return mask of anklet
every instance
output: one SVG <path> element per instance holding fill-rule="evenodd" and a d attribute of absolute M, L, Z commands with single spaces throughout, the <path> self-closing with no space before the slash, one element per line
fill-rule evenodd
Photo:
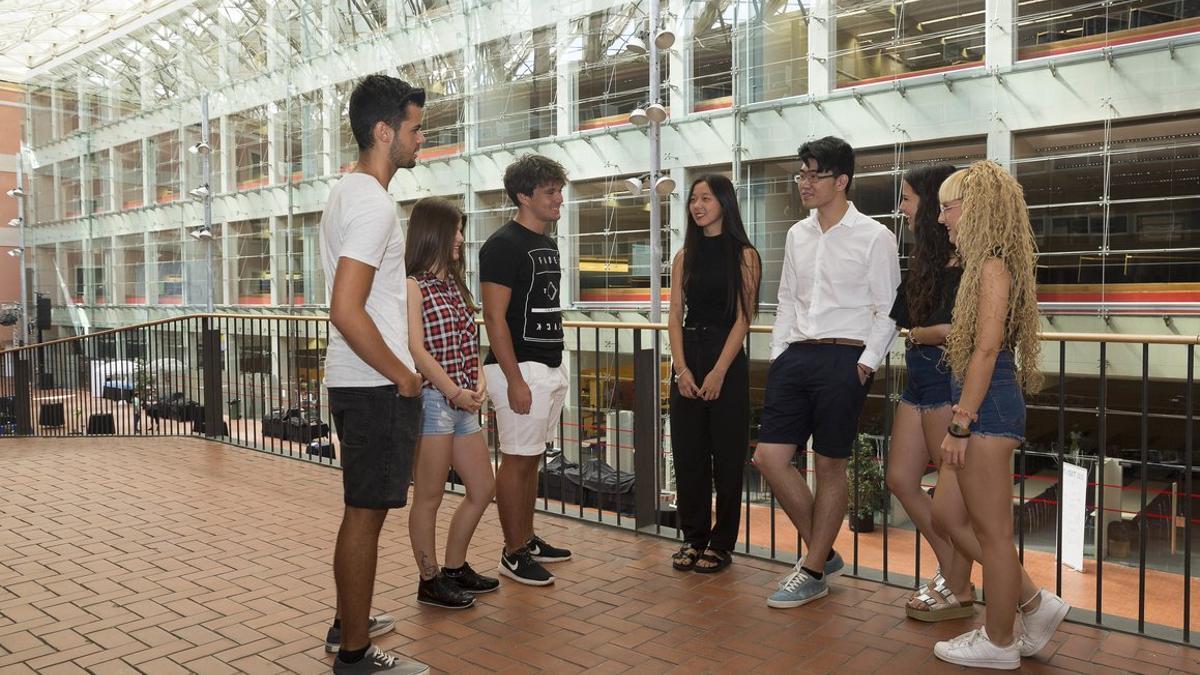
<path fill-rule="evenodd" d="M 1024 613 L 1026 612 L 1026 606 L 1030 605 L 1034 600 L 1040 597 L 1040 588 L 1038 592 L 1037 592 L 1028 600 L 1019 604 L 1019 610 Z"/>

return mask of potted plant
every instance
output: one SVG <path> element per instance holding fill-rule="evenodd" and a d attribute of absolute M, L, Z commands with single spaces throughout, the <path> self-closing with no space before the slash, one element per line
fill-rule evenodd
<path fill-rule="evenodd" d="M 856 439 L 847 465 L 848 495 L 848 515 L 850 522 L 850 529 L 855 532 L 870 532 L 874 530 L 875 514 L 885 509 L 887 497 L 884 472 L 881 463 L 875 453 L 874 446 L 866 436 L 860 434 Z"/>

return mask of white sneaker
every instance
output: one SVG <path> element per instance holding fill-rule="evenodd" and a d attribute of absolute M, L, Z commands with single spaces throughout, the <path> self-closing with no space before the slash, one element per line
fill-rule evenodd
<path fill-rule="evenodd" d="M 980 627 L 950 640 L 937 642 L 934 648 L 934 655 L 941 660 L 961 666 L 1010 670 L 1019 669 L 1021 662 L 1021 657 L 1016 639 L 1009 646 L 998 646 L 989 639 L 984 628 Z"/>
<path fill-rule="evenodd" d="M 1019 650 L 1022 657 L 1030 657 L 1042 650 L 1056 631 L 1071 607 L 1062 598 L 1044 589 L 1039 590 L 1040 602 L 1038 609 L 1029 613 L 1021 612 L 1021 616 L 1024 627 L 1024 631 L 1018 640 Z"/>

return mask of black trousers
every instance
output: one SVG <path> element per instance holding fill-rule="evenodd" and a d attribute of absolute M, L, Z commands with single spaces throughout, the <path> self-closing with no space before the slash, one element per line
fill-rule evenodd
<path fill-rule="evenodd" d="M 671 388 L 671 443 L 676 479 L 678 520 L 686 542 L 700 549 L 706 547 L 731 552 L 738 537 L 744 468 L 749 449 L 749 385 L 748 362 L 744 351 L 739 351 L 727 372 L 718 398 L 710 401 L 682 397 L 674 381 Z M 699 388 L 718 359 L 728 335 L 728 328 L 690 327 L 684 329 L 684 353 L 686 362 Z M 716 518 L 712 520 L 712 495 L 716 491 Z"/>

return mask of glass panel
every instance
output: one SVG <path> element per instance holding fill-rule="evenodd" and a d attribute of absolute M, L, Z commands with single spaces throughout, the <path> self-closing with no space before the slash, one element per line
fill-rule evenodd
<path fill-rule="evenodd" d="M 752 3 L 753 19 L 746 28 L 746 46 L 739 45 L 740 54 L 745 54 L 742 67 L 750 77 L 750 101 L 763 101 L 805 94 L 808 90 L 808 18 L 812 4 L 811 0 L 788 0 L 784 2 L 766 4 Z"/>
<path fill-rule="evenodd" d="M 71 80 L 65 80 L 58 86 L 58 106 L 60 125 L 60 137 L 66 137 L 80 129 L 79 102 L 75 82 Z"/>
<path fill-rule="evenodd" d="M 1093 0 L 1087 3 L 1076 0 L 1025 0 L 1018 3 L 1016 28 L 1019 58 L 1024 59 L 1053 56 L 1106 46 L 1159 38 L 1197 30 L 1200 26 L 1200 3 L 1172 0 Z"/>
<path fill-rule="evenodd" d="M 837 85 L 844 86 L 896 79 L 922 73 L 939 72 L 981 65 L 983 60 L 985 0 L 947 0 L 936 2 L 913 0 L 837 0 Z"/>
<path fill-rule="evenodd" d="M 336 20 L 337 39 L 339 43 L 352 42 L 376 34 L 384 32 L 387 25 L 385 0 L 356 0 L 356 2 L 331 4 Z"/>
<path fill-rule="evenodd" d="M 556 47 L 553 26 L 519 34 L 483 44 L 479 50 L 480 83 L 478 116 L 479 122 L 479 145 L 487 146 L 546 137 L 554 134 L 556 118 L 556 94 L 557 86 L 555 65 Z"/>
<path fill-rule="evenodd" d="M 260 106 L 228 116 L 234 147 L 235 191 L 256 189 L 268 185 L 269 181 L 268 155 L 267 114 L 266 106 Z"/>
<path fill-rule="evenodd" d="M 231 301 L 233 305 L 271 305 L 270 231 L 267 218 L 250 221 L 230 223 L 227 232 L 233 237 L 235 280 L 237 297 Z"/>
<path fill-rule="evenodd" d="M 149 139 L 149 146 L 154 168 L 153 181 L 151 186 L 155 201 L 160 204 L 174 201 L 180 198 L 180 173 L 181 169 L 180 158 L 180 144 L 177 132 L 171 131 L 154 136 Z"/>
<path fill-rule="evenodd" d="M 82 198 L 81 189 L 80 160 L 77 158 L 63 161 L 59 163 L 60 199 L 62 210 L 62 217 L 66 219 L 82 216 Z"/>
<path fill-rule="evenodd" d="M 695 110 L 700 111 L 724 108 L 732 106 L 733 87 L 732 72 L 733 63 L 732 48 L 733 21 L 739 8 L 737 3 L 718 0 L 706 0 L 703 4 L 695 3 L 692 9 L 695 19 L 693 28 L 692 71 L 693 101 Z"/>
<path fill-rule="evenodd" d="M 212 230 L 213 237 L 209 239 L 199 239 L 189 236 L 183 237 L 184 249 L 185 277 L 186 281 L 184 302 L 190 305 L 203 306 L 208 302 L 208 270 L 211 269 L 212 283 L 212 296 L 214 305 L 226 304 L 222 291 L 224 284 L 221 238 L 226 230 L 224 224 L 214 224 Z"/>
<path fill-rule="evenodd" d="M 32 194 L 34 223 L 46 223 L 54 221 L 58 218 L 55 205 L 57 195 L 55 190 L 54 171 L 54 165 L 49 165 L 34 168 L 32 178 Z"/>
<path fill-rule="evenodd" d="M 113 253 L 115 265 L 113 271 L 112 287 L 114 295 L 113 302 L 121 304 L 146 304 L 146 267 L 143 234 L 121 236 L 116 238 L 116 248 Z"/>
<path fill-rule="evenodd" d="M 91 200 L 89 213 L 98 214 L 112 210 L 112 196 L 111 151 L 106 149 L 89 155 L 87 161 Z"/>
<path fill-rule="evenodd" d="M 337 154 L 334 161 L 339 173 L 345 173 L 353 170 L 358 158 L 359 150 L 349 122 L 349 100 L 354 86 L 353 82 L 338 83 L 334 88 L 337 117 L 339 121 L 339 128 Z"/>
<path fill-rule="evenodd" d="M 135 141 L 124 145 L 116 146 L 113 150 L 116 160 L 117 184 L 115 193 L 122 209 L 137 208 L 143 206 L 144 199 L 142 145 L 140 141 Z"/>
<path fill-rule="evenodd" d="M 156 278 L 155 289 L 158 304 L 183 304 L 183 285 L 182 248 L 181 231 L 176 229 L 154 232 L 151 236 L 151 246 L 153 261 L 156 266 L 155 274 Z"/>
<path fill-rule="evenodd" d="M 425 161 L 457 154 L 462 151 L 462 100 L 463 72 L 461 52 L 453 52 L 399 67 L 399 76 L 411 84 L 425 89 L 428 95 L 424 110 L 423 129 L 426 141 L 419 154 L 420 160 Z"/>
<path fill-rule="evenodd" d="M 488 237 L 511 219 L 515 214 L 515 209 L 505 192 L 501 191 L 477 193 L 476 198 L 477 210 L 468 213 L 467 222 L 467 237 L 465 255 L 468 262 L 466 271 L 468 287 L 479 297 L 478 270 L 479 250 Z M 406 223 L 407 217 L 406 213 L 401 215 Z"/>
<path fill-rule="evenodd" d="M 287 181 L 296 182 L 319 177 L 323 173 L 320 165 L 322 142 L 322 108 L 320 91 L 314 91 L 280 101 L 275 104 L 280 113 L 276 125 L 277 141 L 276 148 L 281 162 L 280 173 Z"/>
<path fill-rule="evenodd" d="M 645 7 L 641 2 L 613 8 L 572 21 L 572 33 L 566 52 L 568 61 L 577 61 L 578 130 L 602 128 L 628 123 L 628 114 L 639 105 L 649 102 L 649 69 L 645 47 L 646 36 Z M 660 81 L 664 83 L 658 99 L 665 106 L 669 105 L 667 59 L 660 59 Z"/>
<path fill-rule="evenodd" d="M 32 142 L 35 147 L 51 142 L 53 138 L 53 114 L 51 92 L 49 86 L 31 87 L 29 102 L 30 102 L 29 121 L 31 128 Z"/>
<path fill-rule="evenodd" d="M 599 181 L 586 181 L 572 184 L 572 198 L 567 207 L 576 209 L 578 214 L 578 234 L 574 237 L 578 263 L 578 300 L 584 302 L 636 302 L 644 304 L 650 300 L 651 267 L 650 234 L 650 204 L 647 193 L 635 198 L 627 192 L 621 178 Z M 670 203 L 664 199 L 660 201 L 661 223 L 662 289 L 669 289 L 670 267 Z"/>

